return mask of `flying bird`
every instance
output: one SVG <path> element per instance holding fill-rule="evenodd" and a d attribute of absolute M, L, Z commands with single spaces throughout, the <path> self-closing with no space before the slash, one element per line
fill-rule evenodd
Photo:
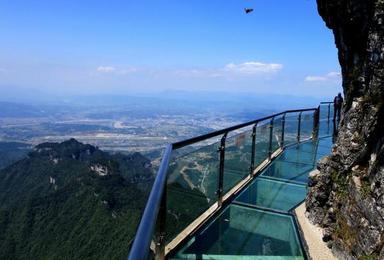
<path fill-rule="evenodd" d="M 254 11 L 253 10 L 252 8 L 251 8 L 244 8 L 245 13 L 248 14 Z"/>

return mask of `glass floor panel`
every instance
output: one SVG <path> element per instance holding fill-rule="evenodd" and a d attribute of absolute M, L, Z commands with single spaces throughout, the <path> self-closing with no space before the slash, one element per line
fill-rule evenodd
<path fill-rule="evenodd" d="M 289 150 L 292 154 L 285 155 L 282 159 L 282 160 L 294 162 L 298 162 L 298 160 L 302 160 L 302 162 L 307 164 L 311 164 L 316 162 L 320 154 L 320 158 L 331 153 L 332 148 L 331 147 L 321 146 L 315 146 L 315 148 L 311 148 L 314 147 L 312 144 L 306 143 L 305 144 L 301 144 L 298 146 L 294 146 L 287 149 L 286 148 L 287 153 Z"/>
<path fill-rule="evenodd" d="M 279 158 L 272 162 L 270 166 L 265 169 L 262 173 L 261 176 L 274 178 L 277 179 L 296 182 L 306 185 L 308 181 L 309 172 L 314 168 L 314 164 L 306 164 L 291 162 L 287 162 L 280 158 Z"/>
<path fill-rule="evenodd" d="M 298 145 L 295 145 L 291 147 L 290 148 L 296 147 L 295 148 L 300 150 L 301 151 L 312 153 L 316 152 L 317 144 L 317 142 L 307 141 L 308 142 L 304 142 Z"/>
<path fill-rule="evenodd" d="M 323 138 L 319 139 L 318 146 L 321 147 L 328 147 L 326 148 L 332 149 L 333 145 L 333 142 L 331 137 L 327 138 Z"/>
<path fill-rule="evenodd" d="M 199 230 L 177 251 L 168 256 L 169 259 L 293 259 L 305 259 L 292 215 L 288 211 L 306 198 L 306 185 L 309 173 L 315 166 L 316 160 L 326 155 L 331 151 L 332 143 L 332 138 L 321 138 L 317 143 L 305 142 L 293 147 L 289 147 L 264 170 L 262 174 L 243 190 L 234 201 L 229 205 L 215 218 L 207 223 Z"/>
<path fill-rule="evenodd" d="M 311 153 L 313 156 L 316 152 L 318 154 L 322 154 L 326 155 L 330 153 L 331 152 L 331 148 L 323 146 L 317 146 L 316 150 L 312 151 L 311 151 L 309 147 L 308 148 L 302 147 L 295 147 L 297 151 L 298 149 L 300 153 Z M 289 148 L 293 150 L 294 150 L 294 147 Z"/>
<path fill-rule="evenodd" d="M 332 135 L 334 129 L 333 128 L 333 120 L 331 119 L 328 124 L 327 120 L 323 120 L 319 122 L 319 137 L 327 136 Z"/>
<path fill-rule="evenodd" d="M 331 148 L 323 146 L 318 146 L 317 153 L 317 154 L 324 155 L 329 155 L 331 152 Z"/>
<path fill-rule="evenodd" d="M 293 147 L 286 148 L 283 153 L 279 156 L 278 160 L 282 161 L 291 162 L 297 163 L 314 165 L 315 163 L 316 156 L 316 152 L 305 152 L 300 149 L 300 147 L 293 146 Z"/>
<path fill-rule="evenodd" d="M 302 185 L 293 184 L 280 181 L 266 179 L 264 178 L 256 178 L 250 186 L 246 189 L 236 198 L 235 202 L 240 202 L 253 205 L 258 206 L 265 208 L 273 209 L 287 212 L 292 208 L 296 206 L 305 198 L 307 191 L 306 186 Z"/>
<path fill-rule="evenodd" d="M 291 216 L 256 209 L 235 204 L 231 204 L 213 221 L 205 228 L 199 232 L 176 254 L 170 257 L 170 259 L 304 259 L 303 253 L 300 244 L 293 220 Z"/>

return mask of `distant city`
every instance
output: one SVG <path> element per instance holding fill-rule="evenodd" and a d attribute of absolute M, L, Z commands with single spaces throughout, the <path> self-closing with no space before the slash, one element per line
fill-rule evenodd
<path fill-rule="evenodd" d="M 36 102 L 27 101 L 15 102 L 0 102 L 0 142 L 17 142 L 33 146 L 45 142 L 59 142 L 73 138 L 85 143 L 89 143 L 107 151 L 128 153 L 139 152 L 152 160 L 156 164 L 166 143 L 182 140 L 257 118 L 290 107 L 294 107 L 293 103 L 299 98 L 294 98 L 277 97 L 273 100 L 258 96 L 244 98 L 243 96 L 234 97 L 220 93 L 198 93 L 189 97 L 189 93 L 172 92 L 157 96 L 135 97 L 99 97 L 73 97 L 64 101 Z M 310 99 L 305 103 L 302 97 L 297 103 L 308 106 L 316 104 L 316 100 Z"/>

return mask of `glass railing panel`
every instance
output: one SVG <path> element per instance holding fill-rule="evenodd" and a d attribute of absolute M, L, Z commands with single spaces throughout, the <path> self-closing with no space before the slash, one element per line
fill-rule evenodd
<path fill-rule="evenodd" d="M 265 121 L 259 123 L 256 129 L 256 134 L 255 155 L 255 167 L 256 167 L 261 163 L 267 159 L 268 159 L 269 153 L 269 148 L 270 128 L 270 123 L 269 121 Z"/>
<path fill-rule="evenodd" d="M 275 151 L 282 146 L 282 121 L 283 123 L 282 116 L 281 116 L 274 118 L 273 126 L 272 143 L 272 152 Z"/>
<path fill-rule="evenodd" d="M 225 156 L 224 171 L 224 179 L 223 183 L 224 189 L 224 193 L 228 192 L 231 189 L 239 182 L 247 176 L 250 172 L 251 161 L 252 153 L 252 130 L 248 130 L 232 136 L 226 138 Z"/>
<path fill-rule="evenodd" d="M 332 134 L 333 127 L 332 122 L 328 122 L 328 120 L 323 120 L 319 122 L 319 131 L 318 136 L 321 137 L 328 136 Z"/>
<path fill-rule="evenodd" d="M 301 141 L 310 139 L 312 137 L 314 122 L 314 112 L 311 111 L 311 112 L 302 113 L 301 118 L 301 124 L 300 139 Z"/>
<path fill-rule="evenodd" d="M 296 259 L 304 259 L 303 253 L 292 217 L 289 215 L 279 214 L 239 205 L 233 204 L 228 207 L 206 227 L 199 232 L 189 240 L 187 244 L 176 253 L 170 256 L 170 259 L 261 259 L 265 256 L 276 259 L 288 259 L 292 257 Z"/>
<path fill-rule="evenodd" d="M 235 201 L 238 202 L 249 204 L 260 207 L 277 210 L 283 211 L 287 212 L 294 207 L 303 200 L 306 196 L 306 185 L 301 185 L 289 183 L 279 180 L 275 180 L 263 178 L 256 178 L 249 187 L 246 188 L 238 197 Z M 301 172 L 292 170 L 290 173 L 291 176 L 297 175 L 295 173 L 301 174 L 299 173 Z"/>
<path fill-rule="evenodd" d="M 298 123 L 298 113 L 288 113 L 285 118 L 284 145 L 290 145 L 296 143 L 297 143 Z"/>
<path fill-rule="evenodd" d="M 330 117 L 330 119 L 333 115 L 330 110 L 332 106 L 332 104 L 330 105 L 326 104 L 322 105 L 324 104 L 320 105 L 320 110 L 319 119 L 322 120 L 327 120 L 328 118 L 328 112 Z M 329 109 L 329 113 L 328 111 Z"/>
<path fill-rule="evenodd" d="M 178 155 L 173 158 L 169 166 L 167 186 L 167 208 L 166 231 L 168 242 L 190 224 L 213 204 L 217 201 L 217 197 L 216 192 L 218 187 L 219 155 L 218 150 L 220 142 L 215 143 L 199 148 L 196 150 L 183 154 L 179 151 L 185 148 L 177 150 Z M 185 150 L 190 150 L 187 146 Z"/>
<path fill-rule="evenodd" d="M 320 105 L 319 125 L 319 137 L 323 136 L 327 136 L 332 134 L 333 128 L 332 120 L 333 116 L 333 111 L 331 111 L 331 107 L 333 110 L 333 105 L 332 103 L 329 107 L 328 104 L 324 104 L 326 105 Z M 328 116 L 329 113 L 329 118 Z"/>
<path fill-rule="evenodd" d="M 334 106 L 335 105 L 331 104 L 330 109 L 330 119 L 333 120 L 335 116 L 334 111 Z"/>

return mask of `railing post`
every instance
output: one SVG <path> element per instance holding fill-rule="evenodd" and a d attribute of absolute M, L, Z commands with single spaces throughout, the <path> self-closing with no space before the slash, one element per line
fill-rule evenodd
<path fill-rule="evenodd" d="M 313 129 L 312 134 L 312 138 L 315 139 L 317 138 L 319 130 L 319 123 L 320 111 L 320 107 L 319 105 L 317 109 L 314 113 Z"/>
<path fill-rule="evenodd" d="M 280 146 L 281 148 L 284 147 L 285 135 L 285 123 L 286 113 L 284 113 L 282 119 L 282 129 L 281 138 L 281 142 Z"/>
<path fill-rule="evenodd" d="M 255 156 L 256 150 L 255 152 L 256 146 L 256 131 L 258 122 L 253 126 L 252 131 L 252 135 L 251 133 L 252 141 L 251 161 L 250 170 L 250 176 L 251 174 L 252 176 L 255 165 Z"/>
<path fill-rule="evenodd" d="M 300 112 L 298 118 L 298 127 L 297 138 L 297 142 L 300 143 L 301 127 L 301 122 L 302 112 Z"/>
<path fill-rule="evenodd" d="M 269 154 L 269 159 L 271 159 L 272 153 L 272 147 L 273 131 L 274 117 L 272 117 L 272 118 L 270 121 L 269 129 L 270 127 L 269 139 L 269 149 L 268 156 Z"/>
<path fill-rule="evenodd" d="M 222 136 L 220 146 L 218 150 L 220 152 L 219 171 L 219 176 L 217 193 L 218 199 L 218 205 L 220 208 L 222 204 L 223 194 L 223 188 L 224 170 L 225 152 L 225 148 L 226 138 L 228 133 L 226 133 Z"/>
<path fill-rule="evenodd" d="M 166 201 L 167 191 L 166 187 L 165 187 L 161 201 L 157 223 L 156 232 L 156 241 L 155 256 L 155 260 L 164 260 L 165 258 L 165 238 L 166 232 L 165 234 L 166 226 L 166 219 L 167 205 Z"/>
<path fill-rule="evenodd" d="M 330 123 L 330 102 L 328 105 L 328 112 L 327 116 L 328 124 Z"/>

